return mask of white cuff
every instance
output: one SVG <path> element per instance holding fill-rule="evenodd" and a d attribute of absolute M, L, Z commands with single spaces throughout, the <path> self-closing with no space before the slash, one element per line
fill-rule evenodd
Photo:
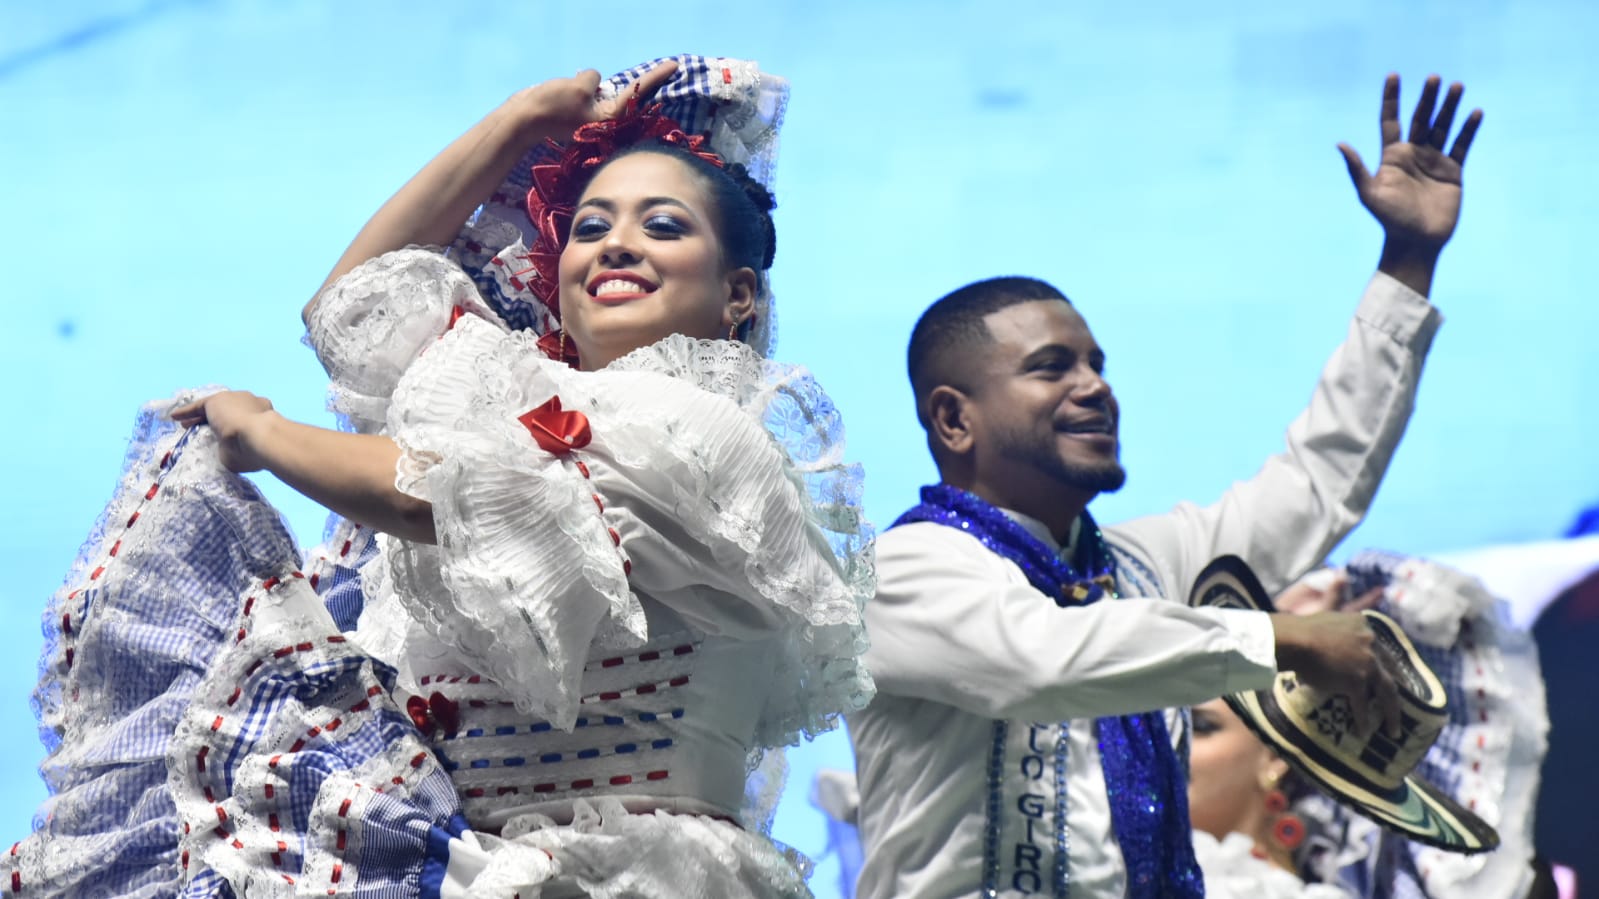
<path fill-rule="evenodd" d="M 1278 671 L 1275 651 L 1276 637 L 1270 615 L 1264 612 L 1235 609 L 1214 609 L 1217 618 L 1234 639 L 1237 654 L 1227 668 L 1227 693 L 1250 691 L 1269 687 Z"/>
<path fill-rule="evenodd" d="M 1428 346 L 1444 318 L 1430 300 L 1391 276 L 1379 271 L 1374 274 L 1366 289 L 1355 317 L 1400 342 L 1420 351 Z"/>

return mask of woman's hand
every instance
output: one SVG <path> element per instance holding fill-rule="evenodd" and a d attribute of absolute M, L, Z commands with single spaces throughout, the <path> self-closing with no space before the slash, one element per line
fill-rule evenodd
<path fill-rule="evenodd" d="M 322 291 L 363 262 L 410 245 L 451 245 L 462 225 L 490 195 L 530 148 L 548 138 L 565 142 L 582 125 L 615 117 L 632 97 L 648 100 L 677 70 L 677 63 L 668 60 L 645 73 L 623 96 L 603 101 L 598 98 L 599 73 L 588 69 L 571 78 L 559 78 L 521 90 L 443 150 L 376 212 L 348 247 L 303 310 L 301 317 L 308 321 Z"/>
<path fill-rule="evenodd" d="M 209 425 L 217 436 L 221 461 L 230 470 L 237 473 L 260 471 L 268 466 L 260 450 L 262 437 L 266 429 L 281 419 L 269 399 L 244 391 L 224 391 L 175 409 L 171 413 L 172 419 L 183 427 L 190 428 L 203 424 Z"/>
<path fill-rule="evenodd" d="M 582 125 L 614 118 L 621 113 L 630 99 L 647 100 L 672 77 L 678 67 L 675 61 L 668 60 L 655 66 L 634 82 L 630 89 L 611 99 L 601 99 L 598 94 L 601 78 L 600 73 L 592 69 L 582 71 L 570 78 L 556 78 L 525 89 L 512 96 L 507 105 L 518 111 L 538 139 L 566 140 Z"/>

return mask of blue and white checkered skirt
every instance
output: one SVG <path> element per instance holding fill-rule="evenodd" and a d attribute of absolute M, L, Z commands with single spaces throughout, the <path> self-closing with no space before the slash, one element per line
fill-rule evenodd
<path fill-rule="evenodd" d="M 763 836 L 724 818 L 697 814 L 635 813 L 603 794 L 573 801 L 568 824 L 531 813 L 512 820 L 498 836 L 473 832 L 467 826 L 456 785 L 432 746 L 391 696 L 395 672 L 351 641 L 344 631 L 359 613 L 360 565 L 373 556 L 370 532 L 341 522 L 303 564 L 279 515 L 248 481 L 222 469 L 208 428 L 180 434 L 163 413 L 171 401 L 147 408 L 138 423 L 121 486 L 45 614 L 46 646 L 35 700 L 48 757 L 41 769 L 52 794 L 39 811 L 34 832 L 0 856 L 0 889 L 21 897 L 336 895 L 384 897 L 579 895 L 619 899 L 663 899 L 670 896 L 809 897 L 797 860 Z"/>
<path fill-rule="evenodd" d="M 40 769 L 52 794 L 37 813 L 35 831 L 0 857 L 0 887 L 22 896 L 216 896 L 291 893 L 308 888 L 367 896 L 419 896 L 442 879 L 449 838 L 464 828 L 454 786 L 406 715 L 389 698 L 393 672 L 346 641 L 339 627 L 358 613 L 357 559 L 369 553 L 370 538 L 348 524 L 332 535 L 338 544 L 315 554 L 307 577 L 281 518 L 249 482 L 220 468 L 209 431 L 180 434 L 154 405 L 139 419 L 121 485 L 45 615 L 46 644 L 35 702 L 48 757 Z"/>

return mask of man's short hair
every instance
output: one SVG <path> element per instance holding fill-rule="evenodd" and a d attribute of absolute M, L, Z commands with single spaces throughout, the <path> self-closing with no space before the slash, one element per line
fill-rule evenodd
<path fill-rule="evenodd" d="M 1021 303 L 1046 300 L 1070 301 L 1058 289 L 1038 278 L 1007 276 L 978 281 L 955 290 L 935 302 L 923 313 L 913 330 L 907 353 L 908 372 L 922 425 L 928 424 L 924 417 L 923 401 L 932 390 L 942 384 L 969 391 L 969 361 L 976 351 L 993 339 L 983 319 L 990 314 Z"/>

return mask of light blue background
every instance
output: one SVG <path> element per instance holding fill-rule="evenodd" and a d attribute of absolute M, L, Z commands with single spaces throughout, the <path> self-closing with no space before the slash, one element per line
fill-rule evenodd
<path fill-rule="evenodd" d="M 867 464 L 871 515 L 888 523 L 932 475 L 903 380 L 903 346 L 916 315 L 941 293 L 981 276 L 1024 272 L 1052 280 L 1079 304 L 1105 348 L 1122 407 L 1129 487 L 1095 505 L 1103 521 L 1212 498 L 1274 451 L 1345 325 L 1376 259 L 1380 232 L 1356 202 L 1333 144 L 1349 139 L 1375 164 L 1380 83 L 1390 69 L 1405 76 L 1404 118 L 1426 72 L 1462 79 L 1488 115 L 1467 167 L 1464 223 L 1447 253 L 1433 295 L 1446 315 L 1411 428 L 1368 522 L 1348 544 L 1426 552 L 1555 536 L 1599 490 L 1593 454 L 1599 323 L 1585 263 L 1599 216 L 1595 160 L 1599 7 L 1578 0 L 1307 4 L 887 2 L 633 3 L 144 2 L 0 0 L 0 266 L 4 273 L 4 413 L 12 433 L 0 449 L 0 594 L 10 631 L 0 660 L 0 838 L 21 836 L 43 791 L 31 770 L 40 756 L 27 703 L 38 647 L 38 614 L 110 491 L 136 405 L 184 386 L 219 382 L 269 395 L 289 416 L 322 423 L 322 372 L 299 341 L 298 310 L 366 217 L 432 154 L 517 87 L 592 65 L 606 73 L 663 53 L 688 51 L 752 57 L 794 83 L 778 176 L 780 358 L 810 364 L 845 410 L 855 455 Z M 847 743 L 837 734 L 791 754 L 792 780 L 776 834 L 815 856 L 824 849 L 820 821 L 803 798 L 816 764 L 848 765 Z M 321 517 L 309 503 L 275 489 L 303 540 L 316 537 Z M 828 895 L 834 870 L 824 857 L 814 886 Z"/>

